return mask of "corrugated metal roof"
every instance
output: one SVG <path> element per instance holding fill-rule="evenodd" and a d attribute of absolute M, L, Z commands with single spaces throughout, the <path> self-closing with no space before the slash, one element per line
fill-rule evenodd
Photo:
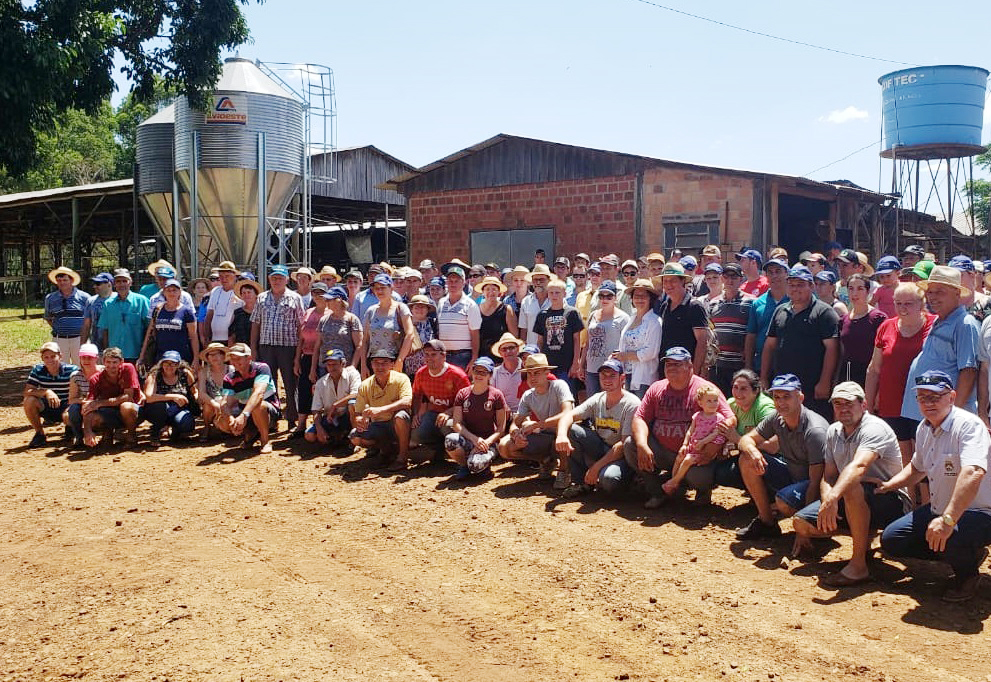
<path fill-rule="evenodd" d="M 108 194 L 121 194 L 131 192 L 133 187 L 133 179 L 119 180 L 68 187 L 56 188 L 4 195 L 0 195 L 0 205 L 7 205 L 26 204 L 42 202 L 52 199 L 60 199 L 76 197 L 93 196 Z"/>

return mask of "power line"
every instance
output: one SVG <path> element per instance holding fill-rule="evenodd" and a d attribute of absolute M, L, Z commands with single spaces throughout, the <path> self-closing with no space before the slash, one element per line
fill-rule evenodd
<path fill-rule="evenodd" d="M 879 144 L 882 141 L 879 139 L 868 144 L 852 152 L 841 158 L 820 167 L 803 175 L 803 177 L 809 177 L 818 172 L 848 159 L 855 155 Z"/>
<path fill-rule="evenodd" d="M 783 37 L 743 27 L 685 11 L 648 0 L 633 0 L 640 3 L 695 19 L 758 36 L 796 45 L 847 56 L 910 67 L 917 66 L 916 64 L 846 51 L 806 42 Z"/>

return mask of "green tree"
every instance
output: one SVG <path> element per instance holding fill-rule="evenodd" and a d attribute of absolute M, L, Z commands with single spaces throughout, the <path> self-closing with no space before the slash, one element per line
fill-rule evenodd
<path fill-rule="evenodd" d="M 122 72 L 129 77 L 139 98 L 148 98 L 155 90 L 155 75 L 160 75 L 180 93 L 200 102 L 221 73 L 220 52 L 243 44 L 250 36 L 240 7 L 250 0 L 0 0 L 0 110 L 3 114 L 3 124 L 0 128 L 0 168 L 10 177 L 21 178 L 35 166 L 41 133 L 53 133 L 63 113 L 72 108 L 95 114 L 116 89 L 111 75 L 115 57 L 123 59 Z"/>
<path fill-rule="evenodd" d="M 974 216 L 978 234 L 986 234 L 991 224 L 991 181 L 978 178 L 969 183 L 967 190 L 973 194 L 972 204 L 968 208 L 968 213 Z M 991 171 L 991 149 L 976 157 L 975 165 L 987 171 Z"/>

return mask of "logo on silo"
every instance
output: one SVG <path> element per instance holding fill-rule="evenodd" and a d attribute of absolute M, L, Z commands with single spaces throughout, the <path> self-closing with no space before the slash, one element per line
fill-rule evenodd
<path fill-rule="evenodd" d="M 244 125 L 247 121 L 246 107 L 244 103 L 235 101 L 235 98 L 229 95 L 215 95 L 212 110 L 208 112 L 205 117 L 205 123 L 210 124 L 225 124 Z"/>

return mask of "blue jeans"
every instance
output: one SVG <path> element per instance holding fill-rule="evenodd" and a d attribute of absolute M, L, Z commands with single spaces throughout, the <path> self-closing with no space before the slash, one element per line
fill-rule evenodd
<path fill-rule="evenodd" d="M 573 424 L 568 433 L 574 450 L 569 457 L 569 465 L 573 483 L 583 483 L 588 469 L 609 451 L 610 447 L 595 430 L 579 424 Z M 632 478 L 633 471 L 623 458 L 602 467 L 595 485 L 604 492 L 611 494 L 621 491 Z"/>
<path fill-rule="evenodd" d="M 469 348 L 464 350 L 447 351 L 446 355 L 446 359 L 449 363 L 457 366 L 466 371 L 469 363 L 471 360 L 472 352 Z"/>
<path fill-rule="evenodd" d="M 418 425 L 412 432 L 410 438 L 410 444 L 412 448 L 418 445 L 429 445 L 433 446 L 439 450 L 443 446 L 445 435 L 451 430 L 447 427 L 441 428 L 437 427 L 436 422 L 437 417 L 443 412 L 429 410 L 422 414 Z"/>
<path fill-rule="evenodd" d="M 586 372 L 585 384 L 587 396 L 589 397 L 601 391 L 601 385 L 600 385 L 598 372 Z"/>
<path fill-rule="evenodd" d="M 968 509 L 958 520 L 956 529 L 947 540 L 945 550 L 939 554 L 931 550 L 926 540 L 926 531 L 930 522 L 937 516 L 931 509 L 930 505 L 924 505 L 890 523 L 884 530 L 881 537 L 881 547 L 886 554 L 892 557 L 906 557 L 946 562 L 951 566 L 958 578 L 967 578 L 978 573 L 983 549 L 991 544 L 991 515 Z"/>
<path fill-rule="evenodd" d="M 870 510 L 870 528 L 884 528 L 900 516 L 904 511 L 904 499 L 896 492 L 880 494 L 875 494 L 876 483 L 861 483 L 865 499 Z M 820 500 L 816 500 L 798 511 L 795 516 L 799 518 L 813 526 L 817 525 Z M 844 499 L 840 499 L 837 506 L 839 527 L 846 528 Z M 784 500 L 790 504 L 789 500 Z"/>
<path fill-rule="evenodd" d="M 151 425 L 153 432 L 157 432 L 166 427 L 172 427 L 174 434 L 188 434 L 193 432 L 195 427 L 195 419 L 193 413 L 187 407 L 181 407 L 173 401 L 148 403 L 141 408 L 141 417 L 147 420 Z"/>
<path fill-rule="evenodd" d="M 82 438 L 83 434 L 83 429 L 82 422 L 83 418 L 81 413 L 82 405 L 80 404 L 70 404 L 67 409 L 69 427 L 74 437 L 78 438 Z"/>
<path fill-rule="evenodd" d="M 632 437 L 626 439 L 624 446 L 624 454 L 627 464 L 641 476 L 646 490 L 650 496 L 663 496 L 661 474 L 665 470 L 671 472 L 678 453 L 661 445 L 652 434 L 648 438 L 648 445 L 654 457 L 654 465 L 652 471 L 641 471 L 637 469 L 637 449 Z M 707 465 L 690 467 L 684 481 L 689 487 L 702 492 L 711 491 L 714 486 L 714 481 L 716 465 L 715 461 Z"/>

